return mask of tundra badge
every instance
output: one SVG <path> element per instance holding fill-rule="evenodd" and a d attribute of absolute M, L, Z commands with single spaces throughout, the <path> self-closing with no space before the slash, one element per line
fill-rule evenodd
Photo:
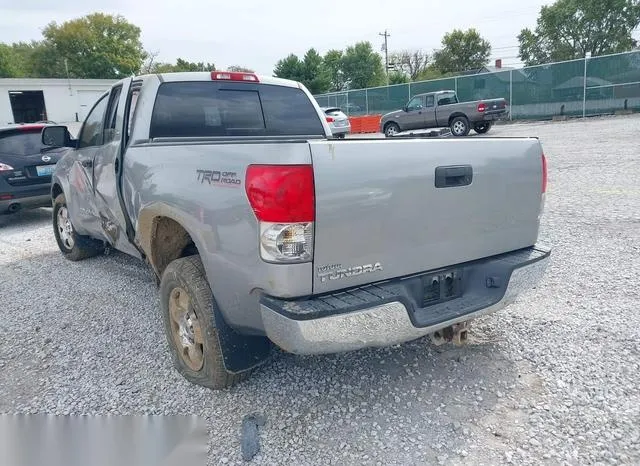
<path fill-rule="evenodd" d="M 322 283 L 328 280 L 337 280 L 360 275 L 367 273 L 371 273 L 384 270 L 380 262 L 375 262 L 377 263 L 348 267 L 343 268 L 340 264 L 318 267 L 318 277 Z"/>

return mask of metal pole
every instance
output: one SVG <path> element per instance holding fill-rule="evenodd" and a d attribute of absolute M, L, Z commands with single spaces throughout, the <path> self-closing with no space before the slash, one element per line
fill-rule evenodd
<path fill-rule="evenodd" d="M 513 70 L 510 70 L 510 85 L 509 96 L 510 94 L 509 101 L 509 105 L 511 108 L 509 112 L 509 119 L 512 120 L 513 112 Z"/>
<path fill-rule="evenodd" d="M 454 89 L 457 96 L 458 89 L 457 82 L 457 77 L 455 77 L 454 80 Z"/>
<path fill-rule="evenodd" d="M 591 53 L 590 52 L 586 52 L 584 60 L 584 69 L 583 90 L 583 118 L 587 117 L 586 116 L 586 101 L 587 79 L 587 62 L 591 55 Z"/>
<path fill-rule="evenodd" d="M 366 88 L 365 89 L 365 103 L 366 115 L 370 114 L 369 113 L 368 95 L 368 92 Z"/>
<path fill-rule="evenodd" d="M 389 84 L 389 75 L 388 48 L 388 37 L 390 37 L 390 33 L 389 35 L 386 29 L 385 29 L 384 33 L 379 33 L 379 35 L 384 37 L 385 63 L 386 81 L 387 87 Z"/>

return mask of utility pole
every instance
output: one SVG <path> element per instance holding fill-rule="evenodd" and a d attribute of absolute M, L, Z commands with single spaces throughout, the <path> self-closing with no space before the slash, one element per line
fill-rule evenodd
<path fill-rule="evenodd" d="M 385 53 L 385 69 L 387 81 L 387 87 L 389 84 L 389 72 L 388 51 L 388 37 L 390 37 L 390 33 L 389 35 L 386 29 L 385 29 L 384 33 L 379 33 L 379 35 L 384 37 L 384 42 L 383 49 Z"/>

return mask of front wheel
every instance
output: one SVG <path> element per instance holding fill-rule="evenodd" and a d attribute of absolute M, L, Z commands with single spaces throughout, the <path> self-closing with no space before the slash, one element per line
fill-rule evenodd
<path fill-rule="evenodd" d="M 64 194 L 60 194 L 55 198 L 53 208 L 53 228 L 56 241 L 60 250 L 66 258 L 73 261 L 77 261 L 98 255 L 104 252 L 104 243 L 89 237 L 78 234 L 72 225 Z"/>
<path fill-rule="evenodd" d="M 491 122 L 486 122 L 484 123 L 480 123 L 475 125 L 474 130 L 477 134 L 485 134 L 490 130 L 492 126 Z"/>
<path fill-rule="evenodd" d="M 174 365 L 180 374 L 190 382 L 213 389 L 221 389 L 230 387 L 248 376 L 248 371 L 236 374 L 225 370 L 219 334 L 215 324 L 213 296 L 199 255 L 194 255 L 173 260 L 167 267 L 162 275 L 160 286 L 160 301 L 166 334 Z"/>
<path fill-rule="evenodd" d="M 400 133 L 400 129 L 398 125 L 395 123 L 389 123 L 385 126 L 384 133 L 386 137 L 392 137 L 399 133 Z"/>

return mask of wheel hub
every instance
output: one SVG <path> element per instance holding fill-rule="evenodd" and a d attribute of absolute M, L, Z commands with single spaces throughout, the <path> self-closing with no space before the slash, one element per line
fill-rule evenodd
<path fill-rule="evenodd" d="M 189 294 L 181 287 L 175 287 L 171 293 L 169 303 L 169 311 L 171 319 L 171 326 L 173 339 L 179 354 L 184 363 L 191 369 L 198 372 L 202 368 L 204 361 L 203 350 L 203 339 L 200 325 L 197 316 L 194 311 Z"/>
<path fill-rule="evenodd" d="M 66 248 L 72 249 L 74 245 L 73 232 L 73 227 L 70 221 L 67 208 L 66 206 L 63 206 L 58 209 L 57 216 L 57 225 L 56 225 L 60 239 Z"/>

